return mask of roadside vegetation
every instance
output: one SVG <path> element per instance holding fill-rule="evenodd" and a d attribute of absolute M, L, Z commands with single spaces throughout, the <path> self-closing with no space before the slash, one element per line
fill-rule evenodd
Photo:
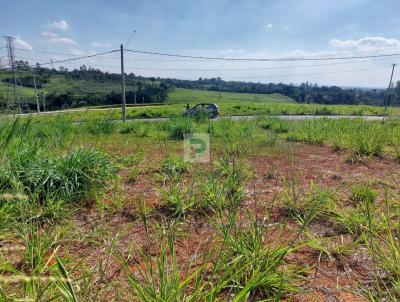
<path fill-rule="evenodd" d="M 221 118 L 217 120 L 176 118 L 158 122 L 133 121 L 114 123 L 112 115 L 91 117 L 89 113 L 84 123 L 76 124 L 66 117 L 3 117 L 0 122 L 0 301 L 285 301 L 355 299 L 370 301 L 399 301 L 400 247 L 398 240 L 400 212 L 399 176 L 400 124 L 395 120 L 375 122 L 358 119 L 314 119 L 303 121 L 290 121 L 269 116 L 261 116 L 257 119 L 236 121 Z M 184 161 L 182 150 L 184 133 L 209 132 L 211 140 L 211 163 L 189 163 Z"/>

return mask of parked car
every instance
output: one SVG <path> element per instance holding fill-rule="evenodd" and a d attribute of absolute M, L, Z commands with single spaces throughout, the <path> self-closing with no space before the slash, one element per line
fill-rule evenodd
<path fill-rule="evenodd" d="M 219 114 L 219 107 L 214 103 L 200 103 L 191 108 L 190 109 L 188 104 L 187 107 L 183 114 L 185 116 L 208 115 L 211 118 L 216 118 Z"/>

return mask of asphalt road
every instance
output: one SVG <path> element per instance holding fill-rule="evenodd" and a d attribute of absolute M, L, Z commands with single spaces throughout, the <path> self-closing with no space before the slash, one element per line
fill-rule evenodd
<path fill-rule="evenodd" d="M 289 120 L 300 120 L 319 119 L 323 118 L 338 119 L 344 118 L 345 119 L 351 119 L 362 118 L 366 120 L 373 121 L 382 121 L 387 118 L 383 116 L 368 116 L 346 115 L 270 115 L 268 116 Z M 230 119 L 239 121 L 240 120 L 248 120 L 255 119 L 261 115 L 244 115 L 242 116 L 221 116 L 211 120 L 214 121 L 221 119 Z M 149 118 L 147 119 L 129 119 L 135 121 L 147 121 L 151 122 L 162 121 L 166 121 L 171 118 Z"/>
<path fill-rule="evenodd" d="M 380 116 L 376 116 L 368 115 L 370 116 L 348 115 L 269 115 L 271 116 L 283 119 L 292 120 L 299 120 L 318 119 L 323 118 L 338 119 L 342 118 L 349 119 L 362 118 L 366 120 L 373 121 L 383 121 L 388 117 Z M 73 109 L 65 110 L 51 111 L 41 112 L 40 115 L 45 115 L 63 113 L 67 113 L 82 112 L 94 110 L 105 110 L 102 108 L 94 108 L 92 109 Z M 256 118 L 261 115 L 246 115 L 236 116 L 229 115 L 225 116 L 221 116 L 217 118 L 213 119 L 213 121 L 225 118 L 235 120 L 248 120 Z M 154 118 L 132 119 L 128 120 L 135 121 L 146 121 L 150 122 L 165 121 L 171 119 L 166 117 L 164 118 Z M 37 115 L 37 113 L 25 113 L 17 115 L 20 116 Z M 118 107 L 114 109 L 119 109 Z"/>

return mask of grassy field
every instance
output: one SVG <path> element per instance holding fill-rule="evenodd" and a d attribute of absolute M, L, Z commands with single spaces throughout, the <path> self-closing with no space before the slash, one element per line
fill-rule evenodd
<path fill-rule="evenodd" d="M 280 95 L 239 94 L 226 92 L 221 92 L 220 96 L 215 92 L 185 89 L 174 89 L 169 94 L 169 101 L 165 104 L 146 104 L 146 107 L 139 104 L 136 106 L 129 105 L 127 109 L 127 118 L 132 119 L 166 117 L 177 117 L 181 116 L 187 104 L 193 106 L 200 102 L 212 102 L 217 103 L 220 108 L 222 116 L 233 115 L 322 115 L 380 115 L 384 114 L 384 108 L 380 107 L 363 105 L 333 105 L 303 104 L 295 103 Z M 38 119 L 45 120 L 54 117 L 58 118 L 60 115 L 74 121 L 82 121 L 90 119 L 102 119 L 106 118 L 115 119 L 121 119 L 121 111 L 119 107 L 90 107 L 75 109 L 61 113 L 56 113 L 43 115 Z M 400 108 L 389 108 L 388 113 L 391 116 L 400 116 Z"/>
<path fill-rule="evenodd" d="M 250 102 L 259 103 L 295 103 L 292 99 L 279 94 L 254 94 L 244 93 L 222 92 L 201 90 L 187 89 L 177 88 L 170 91 L 168 95 L 168 102 L 171 103 L 184 103 L 182 104 L 190 103 L 192 104 L 204 102 L 215 103 L 233 103 L 237 104 Z"/>
<path fill-rule="evenodd" d="M 2 173 L 0 177 L 0 301 L 337 301 L 398 301 L 400 297 L 398 282 L 400 276 L 398 235 L 400 222 L 400 125 L 397 121 L 371 122 L 360 119 L 289 121 L 267 116 L 240 122 L 224 119 L 213 122 L 176 118 L 168 121 L 149 123 L 138 121 L 114 123 L 109 119 L 89 119 L 78 125 L 65 118 L 39 120 L 32 118 L 14 119 L 4 116 L 0 121 L 0 145 Z M 183 134 L 194 132 L 211 133 L 211 161 L 206 163 L 188 163 L 183 158 Z"/>
<path fill-rule="evenodd" d="M 290 114 L 299 115 L 311 114 L 322 115 L 381 115 L 385 112 L 383 107 L 361 105 L 357 106 L 353 105 L 334 105 L 302 104 L 296 103 L 291 99 L 279 94 L 265 95 L 267 94 L 254 94 L 208 91 L 176 88 L 169 91 L 166 104 L 149 106 L 144 107 L 140 104 L 127 110 L 127 117 L 131 119 L 136 118 L 169 117 L 176 117 L 181 116 L 185 108 L 186 104 L 193 106 L 198 103 L 207 102 L 218 104 L 221 110 L 221 115 L 286 115 Z M 119 84 L 102 83 L 89 81 L 72 81 L 60 76 L 53 76 L 45 86 L 44 90 L 45 94 L 53 93 L 70 92 L 76 95 L 86 95 L 91 93 L 95 94 L 102 93 L 106 94 L 112 91 L 118 92 L 121 89 Z M 121 119 L 121 113 L 119 109 L 90 107 L 86 108 L 78 108 L 84 112 L 65 113 L 67 118 L 77 121 L 92 119 L 112 117 L 112 118 Z M 0 96 L 6 97 L 8 93 L 12 93 L 10 86 L 1 81 L 7 74 L 0 74 Z M 22 94 L 27 102 L 35 103 L 35 94 L 33 88 L 23 88 Z M 394 116 L 400 116 L 400 108 L 390 108 L 388 114 Z M 133 89 L 128 86 L 127 90 Z"/>

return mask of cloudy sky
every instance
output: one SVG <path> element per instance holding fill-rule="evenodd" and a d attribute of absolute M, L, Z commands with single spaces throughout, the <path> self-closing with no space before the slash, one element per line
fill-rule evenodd
<path fill-rule="evenodd" d="M 75 0 L 64 1 L 38 0 L 22 0 L 8 1 L 0 0 L 2 15 L 0 19 L 0 31 L 2 35 L 11 35 L 15 37 L 16 55 L 33 63 L 55 61 L 117 49 L 121 43 L 126 44 L 131 33 L 135 30 L 128 45 L 129 49 L 188 55 L 239 58 L 336 57 L 342 56 L 391 54 L 400 53 L 400 0 L 337 0 L 333 1 L 315 0 L 200 0 L 196 1 L 172 0 L 117 0 L 113 1 Z M 389 79 L 391 64 L 400 62 L 400 56 L 383 58 L 350 60 L 290 62 L 227 62 L 167 57 L 130 53 L 126 53 L 126 71 L 148 76 L 174 77 L 188 79 L 220 76 L 226 80 L 242 80 L 258 82 L 272 82 L 299 83 L 307 81 L 322 84 L 346 86 L 386 87 Z M 53 65 L 74 68 L 81 64 L 114 72 L 119 71 L 119 59 L 117 53 L 94 58 L 62 63 Z M 1 64 L 6 65 L 5 48 L 0 50 Z M 400 72 L 394 75 L 396 80 L 400 80 Z"/>

